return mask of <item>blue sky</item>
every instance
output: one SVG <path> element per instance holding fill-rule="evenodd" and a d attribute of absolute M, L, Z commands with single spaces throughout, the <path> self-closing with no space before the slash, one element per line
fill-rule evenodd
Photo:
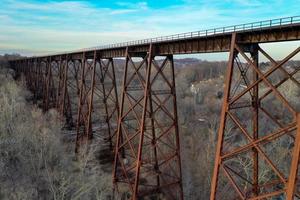
<path fill-rule="evenodd" d="M 35 55 L 76 49 L 151 37 L 198 30 L 236 24 L 258 21 L 268 19 L 300 15 L 299 8 L 300 0 L 219 0 L 155 0 L 151 1 L 143 0 L 135 0 L 125 1 L 121 0 L 113 1 L 106 0 L 84 1 L 69 0 L 63 1 L 48 0 L 44 1 L 28 0 L 1 0 L 0 9 L 0 53 L 18 52 L 29 55 Z"/>

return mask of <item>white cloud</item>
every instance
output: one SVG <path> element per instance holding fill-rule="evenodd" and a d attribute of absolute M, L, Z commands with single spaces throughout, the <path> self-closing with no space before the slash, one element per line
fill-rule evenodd
<path fill-rule="evenodd" d="M 294 15 L 299 11 L 295 8 L 291 7 L 283 7 L 281 0 L 276 0 L 271 6 L 267 6 L 263 1 L 253 0 L 227 0 L 221 1 L 213 0 L 209 1 L 201 0 L 185 0 L 185 5 L 175 5 L 164 8 L 155 9 L 149 6 L 145 0 L 134 4 L 123 1 L 117 2 L 118 8 L 109 8 L 96 6 L 86 1 L 64 1 L 58 2 L 54 1 L 44 2 L 9 0 L 4 0 L 0 7 L 0 50 L 5 48 L 16 49 L 24 49 L 35 52 L 39 50 L 44 51 L 62 51 L 82 48 L 104 44 L 122 42 L 130 40 L 146 38 L 183 32 L 193 31 L 249 22 L 271 18 L 286 14 L 288 9 L 290 15 Z"/>
<path fill-rule="evenodd" d="M 20 27 L 11 27 L 9 31 L 0 33 L 0 49 L 25 49 L 29 52 L 31 50 L 36 53 L 36 52 L 41 51 L 42 53 L 47 52 L 56 52 L 67 51 L 91 47 L 104 45 L 113 43 L 117 43 L 136 39 L 136 34 L 141 38 L 146 38 L 151 37 L 153 33 L 143 31 L 109 32 L 96 32 L 84 30 L 82 31 L 57 31 L 49 29 L 39 30 L 41 29 L 28 29 Z"/>

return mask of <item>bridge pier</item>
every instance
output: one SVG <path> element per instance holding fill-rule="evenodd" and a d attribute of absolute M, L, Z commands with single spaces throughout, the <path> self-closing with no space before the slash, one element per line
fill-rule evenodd
<path fill-rule="evenodd" d="M 78 111 L 77 117 L 76 130 L 77 133 L 76 140 L 75 152 L 77 153 L 78 151 L 79 144 L 92 138 L 91 132 L 90 113 L 90 99 L 92 99 L 93 91 L 93 85 L 94 71 L 95 67 L 90 65 L 95 65 L 95 54 L 94 57 L 93 63 L 89 63 L 86 57 L 84 52 L 82 55 L 80 71 L 81 77 L 79 83 L 80 84 L 79 89 Z M 89 75 L 92 74 L 92 76 Z"/>
<path fill-rule="evenodd" d="M 47 109 L 56 108 L 57 103 L 58 99 L 57 98 L 57 94 L 59 89 L 60 77 L 61 75 L 60 66 L 57 60 L 52 60 L 50 64 L 49 74 L 48 81 L 48 100 Z"/>
<path fill-rule="evenodd" d="M 46 63 L 45 80 L 45 92 L 42 93 L 44 93 L 43 106 L 43 110 L 46 111 L 49 109 L 50 93 L 50 84 L 52 77 L 52 63 L 51 56 L 45 61 Z"/>
<path fill-rule="evenodd" d="M 116 83 L 113 58 L 103 59 L 95 50 L 93 60 L 87 60 L 83 54 L 83 61 L 84 65 L 82 65 L 81 73 L 79 105 L 78 109 L 77 134 L 75 153 L 77 152 L 81 142 L 85 142 L 93 137 L 94 134 L 99 137 L 104 137 L 107 141 L 111 150 L 113 150 L 116 132 L 116 124 L 119 110 L 118 105 L 118 100 Z M 106 131 L 106 137 L 104 134 Z"/>
<path fill-rule="evenodd" d="M 64 60 L 62 55 L 61 55 L 58 62 L 59 70 L 58 85 L 56 97 L 56 106 L 55 106 L 57 110 L 60 114 L 62 116 L 64 116 L 65 110 L 64 110 L 66 90 L 66 84 L 67 64 L 68 62 L 67 57 L 66 55 Z"/>
<path fill-rule="evenodd" d="M 119 117 L 113 177 L 114 184 L 117 191 L 122 192 L 122 188 L 126 187 L 130 192 L 131 199 L 135 200 L 148 196 L 162 194 L 168 199 L 183 199 L 179 137 L 178 132 L 178 123 L 176 101 L 174 69 L 173 56 L 171 55 L 162 56 L 160 61 L 155 59 L 155 47 L 150 45 L 148 52 L 133 52 L 128 46 L 126 50 L 126 62 L 123 80 L 122 92 Z"/>
<path fill-rule="evenodd" d="M 41 89 L 39 93 L 41 94 L 39 94 L 42 98 L 42 103 L 41 108 L 42 106 L 43 111 L 48 111 L 46 110 L 46 106 L 48 99 L 48 84 L 47 86 L 48 81 L 48 77 L 49 63 L 48 58 L 46 59 L 41 61 L 41 67 L 40 71 L 41 79 Z"/>
<path fill-rule="evenodd" d="M 38 66 L 36 76 L 36 91 L 34 91 L 35 97 L 37 99 L 35 99 L 38 104 L 38 100 L 41 100 L 43 97 L 42 88 L 43 90 L 43 77 L 42 68 L 43 70 L 42 62 L 39 58 L 37 62 L 37 68 Z"/>
<path fill-rule="evenodd" d="M 26 65 L 26 69 L 27 67 L 25 78 L 27 87 L 32 91 L 34 91 L 34 84 L 33 86 L 35 76 L 34 75 L 32 65 L 33 67 L 34 63 L 32 60 L 27 60 Z"/>
<path fill-rule="evenodd" d="M 95 108 L 94 118 L 99 120 L 95 122 L 100 125 L 100 132 L 103 131 L 107 132 L 105 138 L 109 146 L 110 150 L 113 151 L 115 146 L 116 140 L 117 125 L 119 113 L 119 107 L 117 87 L 116 80 L 114 60 L 111 58 L 103 59 L 105 58 L 100 58 L 98 62 L 99 62 L 99 66 L 95 76 L 95 91 L 97 96 L 100 101 L 94 100 L 94 104 L 99 104 Z"/>
<path fill-rule="evenodd" d="M 32 84 L 32 88 L 30 90 L 32 91 L 33 95 L 33 101 L 36 105 L 37 101 L 37 97 L 38 83 L 38 73 L 37 75 L 39 67 L 38 66 L 38 59 L 36 58 L 37 59 L 33 59 L 31 63 L 32 67 L 32 80 L 31 78 Z"/>
<path fill-rule="evenodd" d="M 68 127 L 77 129 L 76 128 L 78 117 L 79 100 L 80 92 L 80 76 L 82 65 L 82 64 L 81 60 L 73 59 L 67 59 L 66 61 L 64 79 L 64 88 L 63 99 L 64 103 L 62 109 L 66 118 L 66 122 Z"/>
<path fill-rule="evenodd" d="M 300 46 L 278 63 L 257 44 L 243 44 L 239 43 L 239 36 L 235 32 L 232 36 L 230 52 L 225 83 L 225 92 L 218 138 L 214 171 L 211 188 L 211 200 L 226 198 L 218 186 L 228 184 L 233 188 L 236 199 L 263 199 L 273 197 L 285 196 L 287 200 L 292 200 L 294 195 L 299 197 L 299 191 L 296 191 L 296 186 L 295 181 L 297 176 L 299 156 L 299 128 L 296 134 L 297 125 L 297 111 L 295 106 L 291 104 L 289 96 L 284 96 L 283 91 L 278 88 L 289 80 L 300 89 L 300 84 L 293 76 L 299 69 L 286 69 L 285 64 L 295 56 L 300 50 Z M 281 160 L 277 160 L 281 152 L 275 150 L 282 145 L 287 145 L 292 140 L 290 146 L 293 150 L 293 156 Z M 258 64 L 258 53 L 267 58 L 271 65 L 269 68 Z M 268 177 L 260 177 L 261 173 L 268 171 Z M 281 76 L 277 77 L 278 81 L 274 77 L 280 70 Z M 244 167 L 246 162 L 248 162 L 248 168 Z M 277 109 L 283 110 L 279 113 Z"/>

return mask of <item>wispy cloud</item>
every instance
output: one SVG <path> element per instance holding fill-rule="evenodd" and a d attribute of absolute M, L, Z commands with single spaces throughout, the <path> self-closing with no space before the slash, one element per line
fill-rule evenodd
<path fill-rule="evenodd" d="M 132 3 L 127 1 L 125 2 L 126 1 L 122 2 L 124 1 L 120 1 L 115 3 L 117 4 L 115 5 L 118 5 L 122 7 L 125 7 L 133 9 L 140 9 L 145 10 L 149 8 L 148 5 L 148 3 L 144 1 Z"/>
<path fill-rule="evenodd" d="M 107 1 L 81 1 L 77 0 L 69 1 L 60 1 L 54 0 L 41 2 L 36 0 L 2 0 L 0 7 L 0 51 L 7 49 L 21 49 L 35 53 L 39 51 L 60 51 L 83 48 L 98 45 L 157 36 L 222 26 L 249 22 L 298 14 L 297 6 L 292 6 L 300 0 L 292 0 L 288 3 L 282 0 L 267 0 L 263 1 L 255 0 L 226 0 L 222 1 L 216 0 L 168 0 L 162 1 L 158 0 L 148 1 L 144 0 L 138 1 L 120 1 L 105 3 Z"/>
<path fill-rule="evenodd" d="M 137 12 L 139 10 L 135 9 L 118 9 L 120 10 L 115 10 L 110 12 L 111 15 L 126 14 L 134 12 Z"/>

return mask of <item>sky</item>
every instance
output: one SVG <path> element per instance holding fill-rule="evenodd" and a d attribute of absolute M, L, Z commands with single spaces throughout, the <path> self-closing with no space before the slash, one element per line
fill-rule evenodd
<path fill-rule="evenodd" d="M 119 0 L 115 1 L 111 0 L 94 0 L 90 1 L 70 0 L 61 1 L 53 0 L 46 0 L 42 1 L 32 0 L 1 0 L 0 7 L 0 54 L 7 53 L 20 53 L 26 55 L 36 55 L 73 50 L 133 40 L 185 32 L 194 31 L 258 21 L 300 15 L 299 8 L 300 0 L 182 0 L 131 0 L 127 1 Z M 294 47 L 299 44 L 293 43 Z"/>

